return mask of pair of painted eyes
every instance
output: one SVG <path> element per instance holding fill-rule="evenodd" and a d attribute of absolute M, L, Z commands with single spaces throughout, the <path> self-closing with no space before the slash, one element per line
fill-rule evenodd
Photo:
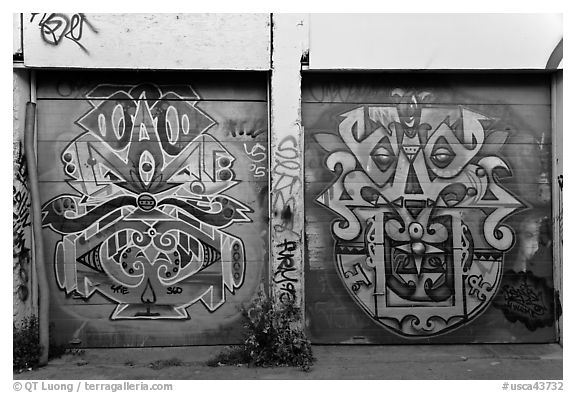
<path fill-rule="evenodd" d="M 437 166 L 443 168 L 450 164 L 453 160 L 455 156 L 454 152 L 447 147 L 439 146 L 440 147 L 435 147 L 431 154 L 430 158 L 433 163 Z M 382 167 L 388 167 L 395 161 L 396 157 L 392 151 L 385 147 L 380 147 L 375 149 L 372 155 L 373 158 L 378 165 Z"/>

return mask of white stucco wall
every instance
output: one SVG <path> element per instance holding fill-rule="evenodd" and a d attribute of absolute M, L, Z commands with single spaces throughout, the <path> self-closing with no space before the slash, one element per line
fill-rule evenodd
<path fill-rule="evenodd" d="M 270 88 L 270 126 L 271 130 L 270 145 L 270 222 L 271 242 L 270 246 L 272 293 L 279 302 L 285 304 L 291 301 L 298 307 L 304 307 L 304 244 L 303 240 L 304 220 L 304 182 L 303 132 L 301 116 L 301 67 L 300 60 L 307 46 L 308 14 L 275 14 L 273 18 L 274 22 L 274 47 Z"/>
<path fill-rule="evenodd" d="M 310 14 L 309 38 L 310 44 L 310 70 L 352 69 L 543 69 L 563 34 L 562 14 L 383 14 Z M 265 70 L 270 68 L 271 36 L 270 14 L 54 14 L 42 14 L 23 14 L 25 65 L 31 67 L 162 69 Z M 14 34 L 14 51 L 21 49 L 16 34 Z M 20 24 L 15 15 L 15 26 Z M 79 15 L 85 16 L 81 24 Z"/>
<path fill-rule="evenodd" d="M 12 28 L 13 34 L 13 55 L 22 53 L 22 42 L 21 27 L 22 29 L 21 22 L 21 14 L 15 13 L 13 15 L 13 21 Z"/>
<path fill-rule="evenodd" d="M 310 70 L 351 69 L 544 69 L 551 54 L 563 35 L 562 14 L 312 14 L 310 18 Z"/>
<path fill-rule="evenodd" d="M 266 70 L 270 68 L 270 14 L 264 14 L 49 14 L 24 14 L 23 21 L 25 66 L 32 67 L 103 68 L 148 69 Z"/>

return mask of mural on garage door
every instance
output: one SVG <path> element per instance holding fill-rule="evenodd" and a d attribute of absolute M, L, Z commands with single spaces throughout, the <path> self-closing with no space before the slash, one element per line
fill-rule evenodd
<path fill-rule="evenodd" d="M 314 203 L 334 213 L 335 217 L 328 225 L 332 234 L 337 275 L 350 296 L 361 309 L 376 321 L 398 335 L 405 337 L 429 337 L 448 332 L 471 322 L 492 304 L 502 308 L 507 319 L 513 322 L 520 320 L 531 330 L 536 326 L 552 326 L 554 306 L 553 294 L 543 278 L 535 278 L 531 272 L 507 273 L 504 285 L 505 257 L 517 242 L 518 233 L 507 223 L 510 217 L 528 209 L 529 205 L 502 183 L 506 179 L 514 179 L 515 171 L 501 151 L 510 133 L 497 125 L 499 119 L 466 106 L 436 101 L 433 90 L 403 89 L 388 89 L 387 104 L 347 104 L 342 112 L 332 112 L 331 130 L 320 120 L 309 139 L 317 151 L 324 151 L 321 165 L 332 174 L 322 190 L 314 196 Z M 543 228 L 547 225 L 532 218 L 531 223 Z M 307 167 L 315 166 L 311 157 Z"/>
<path fill-rule="evenodd" d="M 234 223 L 251 222 L 250 214 L 254 211 L 243 202 L 231 196 L 238 182 L 233 168 L 236 157 L 208 131 L 215 123 L 210 115 L 197 107 L 198 95 L 191 86 L 140 84 L 128 86 L 102 84 L 85 94 L 91 108 L 75 121 L 83 131 L 60 152 L 61 166 L 71 191 L 56 196 L 43 205 L 43 226 L 61 236 L 54 249 L 54 264 L 58 286 L 66 293 L 88 299 L 97 291 L 117 306 L 109 317 L 113 320 L 124 319 L 189 319 L 187 307 L 200 301 L 210 313 L 216 310 L 243 284 L 246 267 L 245 245 L 243 239 L 226 231 Z"/>

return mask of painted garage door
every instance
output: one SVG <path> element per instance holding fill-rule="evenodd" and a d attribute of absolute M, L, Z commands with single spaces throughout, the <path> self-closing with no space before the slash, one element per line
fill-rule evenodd
<path fill-rule="evenodd" d="M 181 73 L 66 73 L 46 72 L 38 75 L 38 157 L 46 259 L 50 269 L 52 331 L 58 343 L 76 342 L 84 346 L 139 346 L 238 343 L 241 332 L 240 306 L 247 303 L 266 279 L 265 264 L 267 257 L 267 112 L 265 75 L 248 73 L 234 76 L 224 73 L 199 74 Z"/>
<path fill-rule="evenodd" d="M 551 201 L 551 121 L 549 81 L 541 75 L 451 74 L 413 74 L 305 75 L 303 82 L 303 121 L 305 129 L 306 281 L 307 325 L 313 342 L 388 343 L 433 342 L 442 343 L 487 342 L 548 342 L 556 340 L 555 320 L 560 312 L 553 289 Z"/>

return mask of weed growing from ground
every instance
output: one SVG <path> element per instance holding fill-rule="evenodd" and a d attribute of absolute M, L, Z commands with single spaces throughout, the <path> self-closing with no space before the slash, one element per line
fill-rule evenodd
<path fill-rule="evenodd" d="M 242 313 L 246 333 L 242 344 L 230 347 L 206 363 L 210 366 L 246 364 L 259 367 L 284 366 L 294 366 L 308 372 L 314 360 L 311 344 L 300 326 L 301 317 L 299 309 L 291 302 L 281 305 L 276 304 L 275 301 L 260 291 L 257 298 L 252 302 L 248 308 L 243 308 Z"/>

